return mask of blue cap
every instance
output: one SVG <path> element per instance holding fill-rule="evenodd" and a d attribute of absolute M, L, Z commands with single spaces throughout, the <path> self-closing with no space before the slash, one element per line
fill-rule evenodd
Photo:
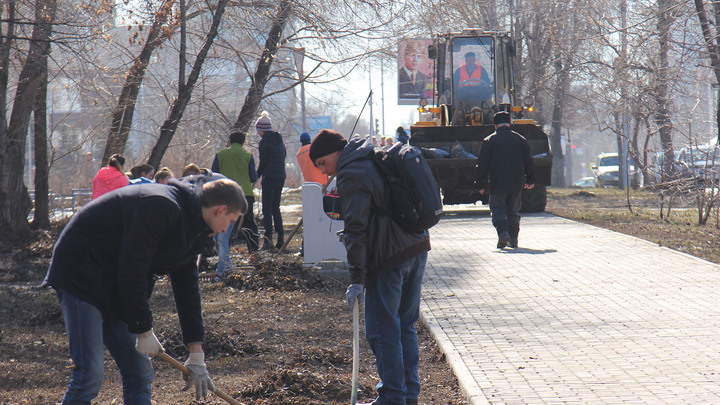
<path fill-rule="evenodd" d="M 302 132 L 300 135 L 300 141 L 302 145 L 305 145 L 310 143 L 311 141 L 311 137 L 309 133 L 307 132 Z"/>

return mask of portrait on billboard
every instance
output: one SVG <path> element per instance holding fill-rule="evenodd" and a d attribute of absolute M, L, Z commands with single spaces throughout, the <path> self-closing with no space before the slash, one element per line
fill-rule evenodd
<path fill-rule="evenodd" d="M 428 47 L 433 41 L 429 39 L 406 39 L 399 42 L 398 75 L 398 94 L 399 104 L 417 104 L 421 98 L 432 99 L 434 88 L 433 62 L 428 56 Z"/>

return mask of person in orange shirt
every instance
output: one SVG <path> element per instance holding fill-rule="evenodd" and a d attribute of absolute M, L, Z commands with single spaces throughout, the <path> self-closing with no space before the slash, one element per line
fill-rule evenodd
<path fill-rule="evenodd" d="M 304 177 L 304 182 L 315 182 L 324 185 L 328 182 L 328 175 L 322 173 L 321 169 L 320 169 L 314 165 L 309 156 L 309 152 L 311 140 L 310 134 L 304 131 L 300 136 L 301 147 L 297 154 L 297 159 Z"/>

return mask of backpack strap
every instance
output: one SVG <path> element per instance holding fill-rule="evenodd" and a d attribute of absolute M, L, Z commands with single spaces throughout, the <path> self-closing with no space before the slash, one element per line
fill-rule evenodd
<path fill-rule="evenodd" d="M 391 216 L 391 202 L 389 190 L 393 181 L 397 181 L 397 179 L 383 161 L 383 157 L 385 156 L 385 151 L 376 148 L 374 152 L 369 158 L 380 173 L 383 178 L 384 188 L 384 192 L 385 208 L 377 206 L 371 207 L 370 213 L 381 216 Z"/>

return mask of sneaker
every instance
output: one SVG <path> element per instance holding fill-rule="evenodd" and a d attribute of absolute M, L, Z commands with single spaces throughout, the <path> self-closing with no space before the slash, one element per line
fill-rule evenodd
<path fill-rule="evenodd" d="M 517 248 L 518 246 L 518 239 L 516 238 L 511 238 L 509 242 L 509 247 L 513 248 Z"/>
<path fill-rule="evenodd" d="M 498 250 L 506 247 L 510 241 L 510 239 L 509 232 L 505 231 L 499 234 L 499 236 L 497 246 Z"/>
<path fill-rule="evenodd" d="M 223 282 L 224 279 L 223 276 L 217 273 L 215 273 L 212 279 L 213 282 Z"/>

